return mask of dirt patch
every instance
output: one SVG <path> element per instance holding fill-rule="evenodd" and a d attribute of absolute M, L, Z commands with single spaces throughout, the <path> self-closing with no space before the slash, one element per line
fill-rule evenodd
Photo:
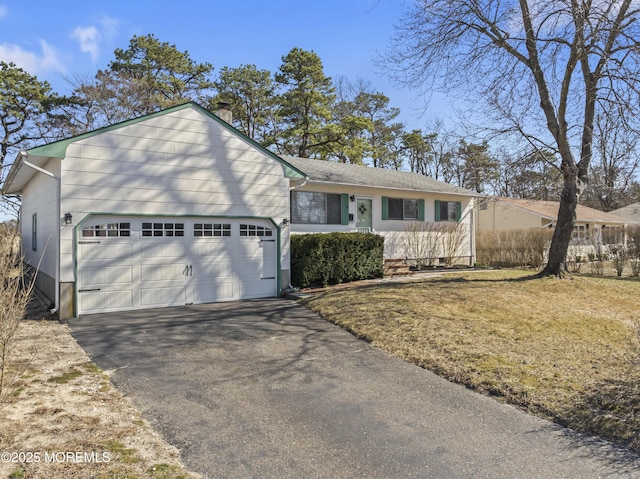
<path fill-rule="evenodd" d="M 21 373 L 0 405 L 0 477 L 19 478 L 171 478 L 196 478 L 201 476 L 185 471 L 178 450 L 164 441 L 137 412 L 131 402 L 111 385 L 108 374 L 99 369 L 73 339 L 67 326 L 51 320 L 34 319 L 43 315 L 34 315 L 32 310 L 30 318 L 22 322 L 14 347 L 9 369 Z"/>

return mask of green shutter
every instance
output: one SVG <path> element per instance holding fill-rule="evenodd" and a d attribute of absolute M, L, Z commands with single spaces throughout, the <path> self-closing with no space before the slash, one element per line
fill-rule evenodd
<path fill-rule="evenodd" d="M 462 216 L 461 211 L 462 213 L 461 202 L 456 202 L 456 221 L 460 221 Z"/>
<path fill-rule="evenodd" d="M 441 221 L 440 212 L 440 202 L 439 200 L 435 200 L 435 204 L 434 219 L 436 221 Z"/>
<path fill-rule="evenodd" d="M 349 195 L 347 194 L 341 194 L 341 224 L 344 225 L 348 225 L 349 221 Z"/>
<path fill-rule="evenodd" d="M 421 221 L 425 221 L 425 200 L 423 199 L 419 199 L 418 202 L 418 220 Z"/>
<path fill-rule="evenodd" d="M 382 197 L 382 220 L 388 220 L 389 209 L 388 202 L 388 197 Z"/>

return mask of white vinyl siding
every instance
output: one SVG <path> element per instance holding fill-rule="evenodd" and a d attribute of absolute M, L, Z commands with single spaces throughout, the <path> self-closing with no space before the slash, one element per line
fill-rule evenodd
<path fill-rule="evenodd" d="M 244 217 L 263 217 L 281 221 L 289 216 L 289 180 L 285 177 L 282 165 L 247 141 L 198 110 L 186 108 L 77 141 L 69 145 L 66 157 L 62 160 L 63 174 L 62 185 L 63 191 L 62 210 L 72 212 L 75 222 L 95 212 L 155 215 L 182 215 Z M 72 227 L 63 232 L 62 253 L 69 258 L 62 263 L 62 281 L 74 281 L 72 254 Z M 288 271 L 288 230 L 284 230 L 282 240 L 282 268 Z M 209 236 L 203 228 L 203 237 Z M 162 226 L 163 236 L 167 230 Z"/>
<path fill-rule="evenodd" d="M 21 215 L 22 249 L 27 263 L 33 266 L 39 265 L 39 271 L 54 279 L 56 275 L 56 244 L 59 233 L 59 228 L 63 228 L 61 218 L 58 217 L 57 203 L 58 199 L 57 190 L 57 180 L 39 172 L 34 172 L 33 178 L 26 186 L 22 193 Z M 42 166 L 57 177 L 60 173 L 60 160 L 51 160 Z M 46 290 L 45 294 L 53 301 L 53 291 Z M 33 238 L 34 226 L 36 234 Z M 34 225 L 34 214 L 36 217 Z"/>

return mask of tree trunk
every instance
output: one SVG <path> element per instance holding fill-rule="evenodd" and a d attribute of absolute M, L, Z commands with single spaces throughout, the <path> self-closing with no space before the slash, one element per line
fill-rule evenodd
<path fill-rule="evenodd" d="M 576 209 L 578 202 L 578 192 L 576 176 L 572 174 L 565 174 L 563 190 L 561 196 L 558 217 L 549 252 L 548 262 L 546 266 L 537 276 L 552 276 L 561 277 L 564 272 L 563 266 L 564 266 L 569 245 L 571 240 L 576 218 Z"/>

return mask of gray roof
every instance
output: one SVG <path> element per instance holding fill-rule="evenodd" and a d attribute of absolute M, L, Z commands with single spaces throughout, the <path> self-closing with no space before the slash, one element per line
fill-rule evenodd
<path fill-rule="evenodd" d="M 495 197 L 497 201 L 505 202 L 530 211 L 542 217 L 555 221 L 557 218 L 560 205 L 560 201 L 551 201 Z M 614 212 L 605 212 L 588 207 L 579 203 L 576 207 L 576 221 L 581 222 L 590 222 L 610 224 L 624 224 L 628 222 L 625 218 L 614 214 Z"/>
<path fill-rule="evenodd" d="M 307 175 L 309 183 L 321 183 L 403 190 L 447 194 L 479 197 L 484 195 L 443 182 L 424 175 L 410 172 L 341 163 L 332 161 L 290 157 L 282 157 L 285 161 Z"/>

